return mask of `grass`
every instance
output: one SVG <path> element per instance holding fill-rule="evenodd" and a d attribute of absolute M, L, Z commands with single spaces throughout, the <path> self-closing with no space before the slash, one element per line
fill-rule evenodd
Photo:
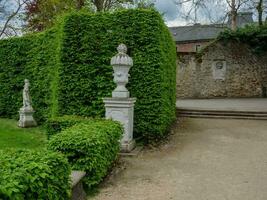
<path fill-rule="evenodd" d="M 46 141 L 46 136 L 45 131 L 41 128 L 37 127 L 35 128 L 31 128 L 23 129 L 18 127 L 17 125 L 17 121 L 9 119 L 1 119 L 0 117 L 0 149 L 13 148 L 20 148 L 35 149 L 44 148 Z"/>

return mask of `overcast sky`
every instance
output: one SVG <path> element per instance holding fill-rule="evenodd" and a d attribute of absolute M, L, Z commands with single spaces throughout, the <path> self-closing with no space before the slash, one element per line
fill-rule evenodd
<path fill-rule="evenodd" d="M 177 6 L 174 4 L 173 0 L 158 0 L 154 3 L 156 3 L 157 10 L 158 8 L 161 12 L 165 13 L 166 20 L 171 21 L 176 20 L 178 17 L 179 10 Z"/>
<path fill-rule="evenodd" d="M 188 12 L 191 7 L 190 3 L 185 4 L 181 7 L 177 6 L 174 2 L 176 0 L 154 0 L 156 8 L 162 13 L 164 13 L 164 17 L 166 22 L 168 26 L 178 26 L 190 24 L 194 23 L 193 20 L 194 16 L 194 12 L 191 13 L 190 17 L 192 17 L 192 20 L 187 20 L 186 22 L 185 18 L 184 13 L 188 13 Z M 205 9 L 199 9 L 197 13 L 197 23 L 205 24 L 212 23 L 221 23 L 221 22 L 226 20 L 227 13 L 228 7 L 225 0 L 218 1 L 210 0 L 206 0 Z M 244 8 L 243 9 L 243 11 L 247 11 Z"/>
<path fill-rule="evenodd" d="M 191 15 L 192 19 L 193 20 L 185 20 L 185 13 L 187 13 L 191 7 L 190 3 L 185 4 L 182 6 L 177 6 L 174 2 L 174 0 L 155 0 L 155 4 L 157 9 L 162 13 L 164 13 L 164 17 L 166 22 L 168 26 L 175 26 L 184 25 L 188 24 L 193 23 L 194 13 L 193 11 Z M 199 9 L 197 13 L 197 22 L 202 24 L 209 23 L 212 21 L 214 23 L 221 20 L 225 15 L 225 13 L 227 8 L 226 4 L 222 1 L 218 3 L 216 3 L 212 0 L 208 0 L 206 5 L 206 9 Z"/>
<path fill-rule="evenodd" d="M 155 5 L 158 10 L 163 14 L 167 25 L 170 26 L 177 26 L 193 24 L 194 22 L 193 17 L 194 19 L 194 12 L 191 13 L 190 17 L 192 17 L 192 19 L 186 20 L 184 14 L 187 13 L 191 6 L 190 3 L 185 4 L 184 3 L 182 7 L 180 6 L 175 5 L 174 0 L 150 0 L 155 2 Z M 205 9 L 199 9 L 197 13 L 197 23 L 205 24 L 212 23 L 221 22 L 226 19 L 225 17 L 227 12 L 227 8 L 228 8 L 225 2 L 225 0 L 218 1 L 210 0 L 206 0 Z M 11 5 L 14 4 L 14 0 L 6 0 L 7 4 L 11 7 L 15 7 Z M 0 18 L 1 20 L 1 16 L 0 14 Z"/>

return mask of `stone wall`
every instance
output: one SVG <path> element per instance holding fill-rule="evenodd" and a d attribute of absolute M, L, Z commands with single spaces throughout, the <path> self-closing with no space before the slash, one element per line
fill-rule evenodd
<path fill-rule="evenodd" d="M 195 54 L 188 55 L 183 55 L 177 65 L 177 98 L 220 98 L 227 97 L 231 98 L 240 97 L 266 97 L 267 79 L 267 55 L 258 56 L 252 53 L 246 45 L 235 43 L 230 43 L 224 44 L 221 42 L 217 42 L 208 46 L 203 52 L 201 58 L 196 59 Z"/>

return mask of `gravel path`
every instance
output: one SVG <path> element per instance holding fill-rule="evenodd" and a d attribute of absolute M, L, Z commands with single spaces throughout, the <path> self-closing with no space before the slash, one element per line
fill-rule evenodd
<path fill-rule="evenodd" d="M 175 129 L 175 133 L 171 136 L 170 141 L 157 150 L 147 150 L 142 152 L 139 156 L 131 158 L 123 158 L 125 169 L 121 170 L 117 169 L 119 172 L 112 176 L 101 186 L 99 194 L 89 199 L 100 200 L 267 200 L 267 121 L 239 120 L 205 119 L 183 119 Z"/>

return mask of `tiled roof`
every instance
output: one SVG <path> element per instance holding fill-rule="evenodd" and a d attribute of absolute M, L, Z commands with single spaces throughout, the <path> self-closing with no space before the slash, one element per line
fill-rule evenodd
<path fill-rule="evenodd" d="M 203 25 L 197 24 L 192 26 L 188 26 L 170 27 L 169 29 L 171 32 L 176 42 L 186 42 L 190 41 L 209 40 L 214 39 L 218 36 L 220 32 L 224 31 L 226 28 L 230 27 L 230 17 L 227 24 L 219 24 Z M 237 27 L 243 27 L 248 24 L 253 23 L 252 13 L 250 12 L 239 12 L 237 18 Z"/>
<path fill-rule="evenodd" d="M 218 35 L 221 32 L 227 27 L 223 25 L 218 24 L 220 25 L 197 25 L 189 26 L 171 27 L 169 28 L 173 36 L 175 41 L 178 42 L 194 41 L 199 40 L 206 40 L 215 39 Z"/>

